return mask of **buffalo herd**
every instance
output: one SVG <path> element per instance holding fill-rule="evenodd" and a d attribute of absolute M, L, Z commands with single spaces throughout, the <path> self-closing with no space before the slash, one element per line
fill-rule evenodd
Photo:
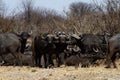
<path fill-rule="evenodd" d="M 13 65 L 21 65 L 19 66 L 26 65 L 40 67 L 48 68 L 49 67 L 60 67 L 61 65 L 70 66 L 75 66 L 75 68 L 78 68 L 79 66 L 83 67 L 87 67 L 96 65 L 99 60 L 102 60 L 106 66 L 106 68 L 108 68 L 112 67 L 111 64 L 112 63 L 114 68 L 117 68 L 117 66 L 115 62 L 118 56 L 119 59 L 120 47 L 120 34 L 118 34 L 111 36 L 111 35 L 106 33 L 102 34 L 100 34 L 84 33 L 79 35 L 75 34 L 71 34 L 63 32 L 45 33 L 41 33 L 34 36 L 31 35 L 26 32 L 23 32 L 19 34 L 11 32 L 7 32 L 5 33 L 0 33 L 0 57 L 1 65 L 6 65 L 7 63 L 11 63 L 12 60 L 12 64 Z M 12 58 L 12 59 L 13 60 L 9 59 L 9 56 L 13 57 Z"/>

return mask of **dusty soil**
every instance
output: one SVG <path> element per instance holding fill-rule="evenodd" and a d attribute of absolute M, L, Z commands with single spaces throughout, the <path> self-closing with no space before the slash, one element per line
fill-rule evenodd
<path fill-rule="evenodd" d="M 34 67 L 25 66 L 21 67 L 17 66 L 13 67 L 15 66 L 0 66 L 0 80 L 120 80 L 120 66 L 118 63 L 117 66 L 118 64 L 118 69 L 112 69 L 114 68 L 108 69 L 104 68 L 104 64 L 103 66 L 94 67 L 86 68 L 81 68 L 75 69 L 75 67 L 71 67 L 69 66 L 61 68 L 46 69 L 42 68 Z"/>

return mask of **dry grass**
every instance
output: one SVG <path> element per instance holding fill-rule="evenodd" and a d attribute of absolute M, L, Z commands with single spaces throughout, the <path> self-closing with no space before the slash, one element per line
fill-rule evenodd
<path fill-rule="evenodd" d="M 25 66 L 21 67 L 5 66 L 1 66 L 0 69 L 0 80 L 119 80 L 120 78 L 120 66 L 118 62 L 117 61 L 118 65 L 117 63 L 118 67 L 118 69 L 112 69 L 114 68 L 108 69 L 104 68 L 104 66 L 93 67 L 87 68 L 80 68 L 76 69 L 73 67 L 68 66 L 70 67 L 59 68 L 47 69 L 42 68 L 32 67 Z"/>

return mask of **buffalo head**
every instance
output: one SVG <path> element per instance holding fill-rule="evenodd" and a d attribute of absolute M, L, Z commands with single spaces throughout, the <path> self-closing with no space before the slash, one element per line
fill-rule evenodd
<path fill-rule="evenodd" d="M 24 52 L 26 45 L 27 40 L 30 36 L 31 35 L 26 32 L 22 32 L 20 35 L 21 41 L 21 53 L 25 53 Z"/>

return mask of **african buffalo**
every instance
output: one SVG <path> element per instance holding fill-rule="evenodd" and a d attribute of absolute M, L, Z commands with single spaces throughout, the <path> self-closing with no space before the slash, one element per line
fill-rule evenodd
<path fill-rule="evenodd" d="M 7 55 L 3 55 L 3 56 L 5 60 L 4 62 L 1 58 L 0 60 L 1 64 L 0 65 L 5 66 L 15 65 L 14 64 L 14 60 L 15 60 L 13 55 L 11 54 L 5 54 Z M 22 65 L 29 66 L 33 66 L 32 59 L 32 55 L 27 53 L 25 54 L 21 54 L 21 57 Z"/>
<path fill-rule="evenodd" d="M 100 44 L 100 48 L 103 53 L 105 53 L 105 56 L 107 52 L 108 54 L 108 41 L 112 36 L 112 35 L 108 33 L 104 33 L 104 34 L 97 33 L 96 36 L 103 42 Z"/>
<path fill-rule="evenodd" d="M 23 41 L 26 41 L 29 36 L 30 38 L 30 35 L 26 32 L 22 32 L 20 35 L 14 32 L 8 32 L 10 33 L 6 32 L 7 33 L 0 33 L 0 54 L 4 61 L 6 62 L 6 61 L 3 56 L 4 55 L 10 53 L 14 56 L 14 58 L 19 60 L 18 63 L 16 59 L 16 62 L 13 63 L 21 65 L 22 63 L 20 57 L 21 59 L 21 54 L 19 53 L 24 53 L 24 49 L 25 49 L 26 42 Z M 24 46 L 25 47 L 22 46 L 23 44 Z"/>
<path fill-rule="evenodd" d="M 33 54 L 33 60 L 34 62 L 33 63 L 38 66 L 41 67 L 41 61 L 42 55 L 44 57 L 44 61 L 45 63 L 44 67 L 48 68 L 47 67 L 49 66 L 51 59 L 50 61 L 51 58 L 50 57 L 54 52 L 54 48 L 55 48 L 54 44 L 50 43 L 52 42 L 48 43 L 50 42 L 45 39 L 47 39 L 46 35 L 44 38 L 43 34 L 39 34 L 41 35 L 35 36 L 35 37 L 32 44 Z"/>
<path fill-rule="evenodd" d="M 106 68 L 110 68 L 111 66 L 110 67 L 111 61 L 113 63 L 113 67 L 116 68 L 117 68 L 115 61 L 117 56 L 116 54 L 119 53 L 120 55 L 120 34 L 117 34 L 115 35 L 109 39 L 108 45 L 109 53 L 107 54 L 107 58 L 106 62 L 107 64 Z"/>
<path fill-rule="evenodd" d="M 57 66 L 60 66 L 61 65 L 61 61 L 60 56 L 59 58 L 60 53 L 64 52 L 64 51 L 69 43 L 70 43 L 70 36 L 69 36 L 64 32 L 56 32 L 53 34 L 48 34 L 47 37 L 47 42 L 50 43 L 50 41 L 53 45 L 54 43 L 55 49 L 54 47 L 54 51 L 57 61 Z M 54 63 L 53 62 L 53 64 L 54 64 Z"/>
<path fill-rule="evenodd" d="M 22 32 L 19 36 L 20 37 L 21 45 L 21 53 L 24 53 L 26 46 L 26 44 L 27 40 L 30 36 L 31 35 L 26 32 Z"/>
<path fill-rule="evenodd" d="M 80 62 L 79 51 L 80 53 L 79 49 L 80 51 L 79 47 L 78 49 L 76 45 L 68 45 L 66 49 L 65 49 L 63 53 L 60 54 L 60 58 L 63 64 L 67 66 L 75 66 L 75 68 L 78 68 Z"/>
<path fill-rule="evenodd" d="M 81 50 L 80 55 L 85 56 L 83 57 L 79 56 L 82 58 L 87 58 L 85 59 L 84 60 L 82 59 L 80 59 L 84 61 L 83 62 L 86 60 L 87 63 L 87 61 L 91 64 L 92 64 L 96 62 L 96 60 L 101 59 L 105 59 L 106 54 L 104 54 L 103 48 L 104 50 L 103 45 L 106 49 L 107 47 L 106 48 L 107 43 L 106 42 L 104 43 L 103 44 L 104 40 L 104 36 L 99 35 L 101 36 L 99 36 L 95 34 L 87 33 L 83 33 L 85 34 L 81 34 L 79 37 L 75 37 L 73 36 L 74 43 L 79 46 Z M 107 52 L 107 49 L 106 50 Z"/>
<path fill-rule="evenodd" d="M 68 66 L 75 66 L 75 68 L 78 68 L 80 63 L 80 57 L 77 55 L 72 55 L 70 56 L 65 59 L 65 63 L 64 64 Z"/>

